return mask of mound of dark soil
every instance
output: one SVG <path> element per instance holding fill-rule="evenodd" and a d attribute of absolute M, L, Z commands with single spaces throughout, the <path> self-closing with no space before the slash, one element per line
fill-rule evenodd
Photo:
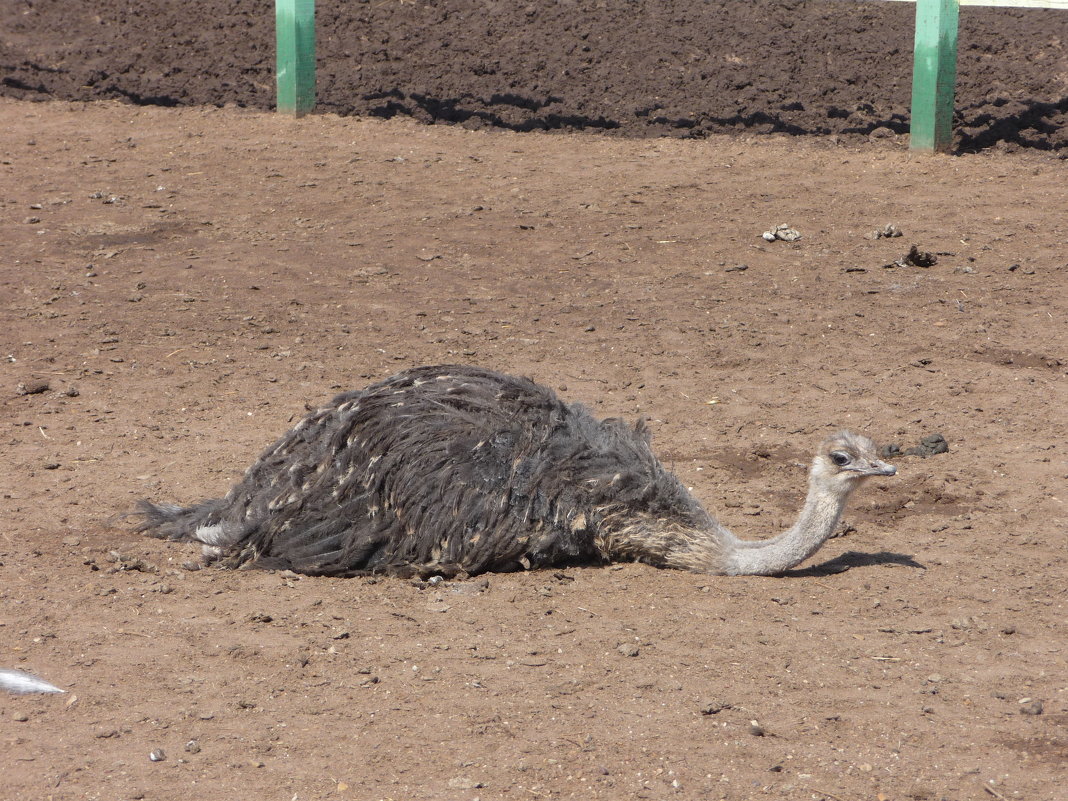
<path fill-rule="evenodd" d="M 914 9 L 910 4 L 836 1 L 754 0 L 745 2 L 532 0 L 519 4 L 497 0 L 450 0 L 432 3 L 320 0 L 318 11 L 319 109 L 340 113 L 383 116 L 408 115 L 424 121 L 527 130 L 584 130 L 636 136 L 695 136 L 734 131 L 837 135 L 852 140 L 901 134 L 908 131 Z M 175 3 L 164 0 L 111 0 L 74 4 L 61 0 L 0 0 L 0 93 L 19 98 L 123 99 L 142 104 L 235 104 L 267 109 L 274 103 L 274 25 L 272 4 L 233 0 Z M 1068 14 L 1056 11 L 966 8 L 961 11 L 957 120 L 958 145 L 967 150 L 1002 144 L 1068 152 Z"/>

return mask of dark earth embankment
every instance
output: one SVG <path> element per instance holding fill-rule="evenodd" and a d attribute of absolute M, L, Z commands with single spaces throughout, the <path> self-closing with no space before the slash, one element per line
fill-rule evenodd
<path fill-rule="evenodd" d="M 318 5 L 319 109 L 343 114 L 388 117 L 405 114 L 422 121 L 528 130 L 580 130 L 636 136 L 699 136 L 736 131 L 840 136 L 850 142 L 901 135 L 908 131 L 914 7 L 906 3 L 757 1 L 753 2 L 650 1 L 585 3 L 537 0 L 520 4 L 466 0 L 432 3 L 322 1 Z M 119 98 L 144 105 L 234 104 L 265 109 L 274 103 L 274 24 L 271 4 L 221 0 L 190 4 L 151 0 L 105 0 L 75 5 L 59 0 L 3 0 L 0 4 L 0 93 L 16 98 L 97 100 Z M 1068 14 L 1052 10 L 967 8 L 960 13 L 957 143 L 964 151 L 1001 145 L 1068 151 Z"/>

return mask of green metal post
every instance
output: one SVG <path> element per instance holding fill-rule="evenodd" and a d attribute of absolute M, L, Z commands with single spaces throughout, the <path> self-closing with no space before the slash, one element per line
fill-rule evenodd
<path fill-rule="evenodd" d="M 958 17 L 958 0 L 916 0 L 914 65 L 912 93 L 910 149 L 929 152 L 951 150 L 957 53 Z"/>
<path fill-rule="evenodd" d="M 276 35 L 277 53 L 276 68 L 277 90 L 277 111 L 298 117 L 310 112 L 315 104 L 315 45 L 314 0 L 276 0 Z"/>

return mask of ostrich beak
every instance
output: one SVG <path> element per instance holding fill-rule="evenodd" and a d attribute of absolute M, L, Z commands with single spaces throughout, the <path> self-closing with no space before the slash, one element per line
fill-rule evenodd
<path fill-rule="evenodd" d="M 880 476 L 892 476 L 896 474 L 897 470 L 895 466 L 879 460 L 873 460 L 868 468 L 864 472 L 869 475 Z"/>

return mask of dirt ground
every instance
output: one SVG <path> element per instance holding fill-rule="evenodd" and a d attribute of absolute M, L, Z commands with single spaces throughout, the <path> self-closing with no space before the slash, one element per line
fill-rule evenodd
<path fill-rule="evenodd" d="M 1068 278 L 1065 168 L 1060 161 L 1026 152 L 916 158 L 891 141 L 855 147 L 812 138 L 637 139 L 488 131 L 326 115 L 295 121 L 258 111 L 0 100 L 1 403 L 5 468 L 0 474 L 0 667 L 27 669 L 69 690 L 67 695 L 0 697 L 4 799 L 798 799 L 1063 799 L 1068 743 L 1068 654 L 1065 481 L 1068 476 Z M 802 497 L 809 449 L 838 425 L 907 447 L 936 432 L 950 443 L 948 455 L 898 458 L 899 476 L 869 485 L 847 511 L 848 529 L 805 567 L 780 578 L 717 578 L 631 565 L 511 574 L 428 586 L 397 579 L 320 579 L 260 571 L 184 570 L 190 548 L 136 537 L 121 516 L 140 497 L 184 502 L 222 494 L 262 449 L 314 404 L 410 365 L 461 361 L 527 374 L 606 416 L 648 417 L 659 453 L 724 522 L 749 537 L 787 526 Z M 801 240 L 765 242 L 762 231 L 789 223 Z M 938 257 L 928 268 L 902 262 L 912 244 Z M 890 222 L 903 237 L 869 238 Z"/>
<path fill-rule="evenodd" d="M 627 136 L 700 137 L 725 132 L 833 135 L 849 143 L 902 137 L 908 130 L 915 9 L 907 3 L 836 0 L 526 0 L 519 4 L 505 0 L 317 0 L 316 11 L 319 107 L 338 114 L 382 117 L 407 116 L 421 121 L 516 130 L 587 130 Z M 274 101 L 274 18 L 270 3 L 230 0 L 177 3 L 172 0 L 0 0 L 0 95 L 24 99 L 121 100 L 152 105 L 233 104 L 269 111 Z M 955 143 L 963 150 L 1028 147 L 1068 156 L 1068 14 L 1058 10 L 965 7 L 960 14 Z"/>

